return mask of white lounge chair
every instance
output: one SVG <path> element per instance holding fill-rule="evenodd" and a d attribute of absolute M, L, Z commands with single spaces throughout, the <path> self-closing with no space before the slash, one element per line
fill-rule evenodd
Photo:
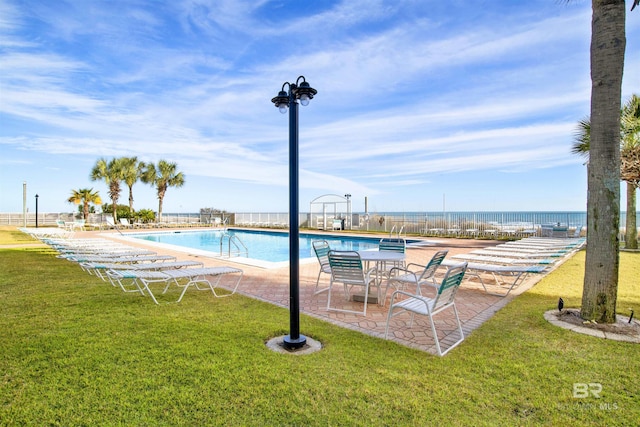
<path fill-rule="evenodd" d="M 541 253 L 558 254 L 567 254 L 573 252 L 573 249 L 569 248 L 543 247 L 533 247 L 521 245 L 499 245 L 495 247 L 488 247 L 483 250 L 487 250 L 509 252 L 533 253 L 537 254 Z"/>
<path fill-rule="evenodd" d="M 136 264 L 111 263 L 89 262 L 81 262 L 80 265 L 83 269 L 91 274 L 93 274 L 105 281 L 110 280 L 109 276 L 106 273 L 107 270 L 125 270 L 148 271 L 159 271 L 171 269 L 176 269 L 192 267 L 200 268 L 204 267 L 202 262 L 188 260 L 186 261 L 142 263 Z M 117 284 L 111 281 L 111 282 L 115 287 Z"/>
<path fill-rule="evenodd" d="M 473 263 L 468 263 L 467 270 L 467 277 L 472 276 L 478 279 L 487 294 L 505 298 L 512 290 L 523 282 L 529 274 L 539 274 L 545 271 L 548 266 L 542 265 L 504 265 Z M 506 286 L 507 290 L 505 293 L 490 292 L 481 274 L 490 274 L 494 280 L 497 287 L 504 289 Z M 454 265 L 455 261 L 443 261 L 442 266 L 450 266 Z"/>
<path fill-rule="evenodd" d="M 101 262 L 124 263 L 134 264 L 148 262 L 171 261 L 176 261 L 176 257 L 168 255 L 151 255 L 129 256 L 119 256 L 114 257 L 106 256 L 100 256 L 78 254 L 68 257 L 69 260 L 80 262 Z"/>
<path fill-rule="evenodd" d="M 470 253 L 468 254 L 461 254 L 452 256 L 452 258 L 457 260 L 460 262 L 464 261 L 469 262 L 473 262 L 489 264 L 508 265 L 514 265 L 518 264 L 525 265 L 538 264 L 547 265 L 551 265 L 557 262 L 557 259 L 551 258 L 512 258 L 499 256 L 481 255 Z"/>
<path fill-rule="evenodd" d="M 565 252 L 554 252 L 542 251 L 538 252 L 534 251 L 533 252 L 511 251 L 503 250 L 496 248 L 487 249 L 475 250 L 470 253 L 474 255 L 492 256 L 496 257 L 525 258 L 537 259 L 542 258 L 560 258 L 565 256 L 568 254 Z"/>
<path fill-rule="evenodd" d="M 104 248 L 67 249 L 57 249 L 60 253 L 59 258 L 74 259 L 81 257 L 88 257 L 92 256 L 99 257 L 107 257 L 114 258 L 123 257 L 142 256 L 157 255 L 157 252 L 142 249 L 130 248 L 106 247 Z"/>
<path fill-rule="evenodd" d="M 155 296 L 150 287 L 151 284 L 158 283 L 165 283 L 163 294 L 167 291 L 172 283 L 183 288 L 182 292 L 176 302 L 180 302 L 189 287 L 193 286 L 199 290 L 205 290 L 198 287 L 199 284 L 206 285 L 212 292 L 215 297 L 225 297 L 235 294 L 243 275 L 243 270 L 231 267 L 212 267 L 208 268 L 192 268 L 157 271 L 123 270 L 108 270 L 106 274 L 126 292 L 140 292 L 141 294 L 150 296 L 155 304 L 159 304 Z M 214 289 L 219 286 L 222 276 L 230 274 L 239 274 L 238 278 L 233 284 L 231 293 L 219 295 Z M 215 277 L 216 279 L 213 283 L 206 278 L 209 277 Z M 136 288 L 130 289 L 131 283 Z M 129 279 L 129 283 L 124 282 Z"/>
<path fill-rule="evenodd" d="M 86 222 L 85 219 L 76 219 L 71 225 L 71 227 L 72 231 L 81 230 L 81 231 L 85 231 L 85 226 Z"/>

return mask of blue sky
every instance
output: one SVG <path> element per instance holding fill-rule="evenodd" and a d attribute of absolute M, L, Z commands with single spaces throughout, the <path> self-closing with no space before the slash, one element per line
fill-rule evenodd
<path fill-rule="evenodd" d="M 27 203 L 33 212 L 37 192 L 40 212 L 70 212 L 76 209 L 66 201 L 72 189 L 92 187 L 108 202 L 107 185 L 89 180 L 90 169 L 100 157 L 136 156 L 143 161 L 173 160 L 186 177 L 186 186 L 166 192 L 164 212 L 195 212 L 204 207 L 241 211 L 288 211 L 288 115 L 280 114 L 270 101 L 285 83 L 302 75 L 319 92 L 307 107 L 300 107 L 300 210 L 307 211 L 311 200 L 323 194 L 352 194 L 353 211 L 362 211 L 367 196 L 369 211 L 442 211 L 444 198 L 447 210 L 586 210 L 585 160 L 569 153 L 577 121 L 588 116 L 590 99 L 589 57 L 591 2 L 548 0 L 521 1 L 359 0 L 330 1 L 208 0 L 154 1 L 134 0 L 0 1 L 0 212 L 22 212 L 23 182 L 27 182 Z M 627 47 L 623 93 L 625 99 L 640 88 L 640 12 L 627 14 Z M 155 189 L 139 182 L 134 188 L 135 208 L 157 209 Z M 127 204 L 128 195 L 125 188 L 119 202 Z"/>

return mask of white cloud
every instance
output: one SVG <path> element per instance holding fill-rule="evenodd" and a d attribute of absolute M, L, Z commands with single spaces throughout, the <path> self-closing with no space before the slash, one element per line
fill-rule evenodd
<path fill-rule="evenodd" d="M 444 5 L 434 2 L 344 1 L 298 4 L 294 11 L 277 1 L 222 1 L 192 0 L 158 7 L 154 2 L 119 3 L 120 8 L 102 7 L 101 3 L 69 2 L 58 8 L 42 3 L 28 9 L 16 3 L 0 2 L 0 30 L 5 41 L 0 56 L 3 128 L 0 143 L 18 162 L 21 150 L 94 159 L 99 156 L 136 155 L 146 160 L 171 159 L 193 176 L 283 187 L 287 185 L 287 116 L 281 116 L 269 101 L 286 81 L 304 74 L 319 93 L 309 106 L 300 109 L 301 185 L 307 188 L 380 194 L 389 189 L 431 182 L 436 174 L 454 174 L 460 171 L 529 171 L 575 163 L 568 151 L 575 122 L 588 112 L 590 86 L 588 64 L 590 12 L 587 7 L 521 7 L 509 2 L 509 16 L 466 2 Z M 638 68 L 637 45 L 629 37 L 628 69 Z M 626 72 L 625 89 L 632 90 L 639 81 L 636 73 Z M 631 24 L 628 32 L 637 35 L 639 24 Z M 455 9 L 444 15 L 440 9 Z"/>

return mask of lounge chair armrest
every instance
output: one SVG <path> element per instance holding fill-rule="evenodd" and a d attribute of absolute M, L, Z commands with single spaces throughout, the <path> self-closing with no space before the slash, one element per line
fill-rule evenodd
<path fill-rule="evenodd" d="M 426 265 L 423 265 L 415 263 L 410 263 L 406 265 L 406 269 L 414 273 L 423 271 L 426 267 Z M 412 270 L 411 267 L 416 267 L 416 271 Z"/>
<path fill-rule="evenodd" d="M 425 265 L 414 263 L 411 263 L 407 264 L 407 267 L 414 266 L 419 267 L 417 268 L 424 269 L 425 267 Z"/>
<path fill-rule="evenodd" d="M 416 273 L 404 267 L 394 267 L 389 270 L 390 276 L 392 276 L 396 273 L 401 272 L 407 274 L 413 274 L 415 275 Z"/>
<path fill-rule="evenodd" d="M 419 275 L 427 267 L 419 264 L 411 263 L 403 267 L 394 267 L 389 271 L 403 272 L 409 274 Z M 418 268 L 414 270 L 409 267 L 416 267 Z"/>
<path fill-rule="evenodd" d="M 424 303 L 426 305 L 428 305 L 430 299 L 429 298 L 406 291 L 402 290 L 397 290 L 392 293 L 390 301 L 390 306 L 393 305 L 396 295 L 403 295 L 409 298 L 415 299 L 420 301 Z"/>
<path fill-rule="evenodd" d="M 417 295 L 415 294 L 407 291 L 401 290 L 397 290 L 393 292 L 391 298 L 394 299 L 392 298 L 396 295 L 404 295 L 408 297 L 414 297 Z"/>

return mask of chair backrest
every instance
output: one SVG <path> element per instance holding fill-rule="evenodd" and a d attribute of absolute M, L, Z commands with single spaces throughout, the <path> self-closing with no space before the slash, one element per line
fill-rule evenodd
<path fill-rule="evenodd" d="M 391 251 L 404 253 L 406 250 L 406 243 L 405 239 L 399 238 L 382 238 L 379 243 L 379 251 Z"/>
<path fill-rule="evenodd" d="M 420 280 L 428 279 L 434 276 L 436 271 L 448 253 L 448 250 L 442 250 L 436 252 L 433 256 L 429 262 L 425 267 L 420 277 Z"/>
<path fill-rule="evenodd" d="M 313 241 L 312 246 L 316 256 L 321 266 L 329 266 L 329 260 L 328 256 L 330 249 L 329 243 L 325 240 L 320 240 L 318 241 Z"/>
<path fill-rule="evenodd" d="M 332 280 L 343 283 L 356 284 L 365 284 L 365 279 L 362 261 L 359 254 L 354 251 L 338 251 L 330 250 L 328 254 L 329 261 L 332 273 Z"/>
<path fill-rule="evenodd" d="M 433 311 L 450 304 L 454 301 L 457 292 L 466 272 L 468 262 L 461 263 L 451 266 L 447 271 L 441 283 L 438 288 L 437 295 L 433 307 Z"/>
<path fill-rule="evenodd" d="M 121 224 L 125 226 L 129 226 L 130 225 L 128 219 L 126 218 L 120 218 L 119 220 Z"/>
<path fill-rule="evenodd" d="M 108 216 L 106 217 L 105 218 L 105 219 L 108 225 L 113 226 L 115 226 L 115 223 L 113 217 Z"/>

